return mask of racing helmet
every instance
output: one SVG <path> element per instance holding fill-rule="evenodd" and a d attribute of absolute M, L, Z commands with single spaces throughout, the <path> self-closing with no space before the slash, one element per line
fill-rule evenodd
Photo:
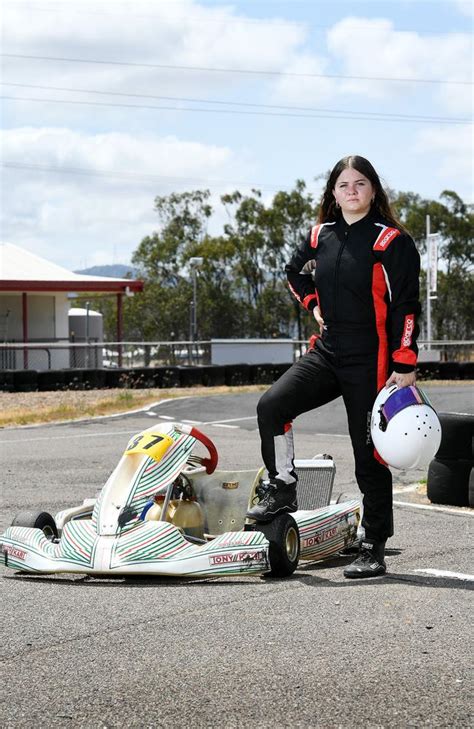
<path fill-rule="evenodd" d="M 441 424 L 435 411 L 425 393 L 416 385 L 400 388 L 395 384 L 381 389 L 374 403 L 371 419 L 371 437 L 377 452 L 388 465 L 398 469 L 408 469 L 427 465 L 434 457 L 439 448 L 441 440 Z"/>

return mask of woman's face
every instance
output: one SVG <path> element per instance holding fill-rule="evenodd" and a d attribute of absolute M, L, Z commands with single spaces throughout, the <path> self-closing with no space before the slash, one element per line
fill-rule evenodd
<path fill-rule="evenodd" d="M 339 205 L 343 214 L 350 217 L 354 216 L 358 217 L 362 217 L 368 213 L 375 193 L 375 191 L 369 179 L 353 168 L 346 168 L 339 176 L 336 181 L 333 191 L 334 198 Z"/>

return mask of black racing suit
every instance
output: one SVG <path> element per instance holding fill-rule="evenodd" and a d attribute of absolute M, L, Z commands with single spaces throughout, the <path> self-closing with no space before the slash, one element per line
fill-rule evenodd
<path fill-rule="evenodd" d="M 392 477 L 388 468 L 373 446 L 370 435 L 370 415 L 375 398 L 391 371 L 404 373 L 413 371 L 417 358 L 416 338 L 418 333 L 420 260 L 413 239 L 372 212 L 358 222 L 348 225 L 341 215 L 337 222 L 315 225 L 286 267 L 290 289 L 299 302 L 310 312 L 318 305 L 325 324 L 322 335 L 316 337 L 312 348 L 283 375 L 262 397 L 257 408 L 263 459 L 270 477 L 288 483 L 295 482 L 292 422 L 295 417 L 343 396 L 355 461 L 355 475 L 363 497 L 363 523 L 366 538 L 383 541 L 393 534 L 392 499 Z M 302 270 L 309 261 L 316 261 L 314 277 Z"/>

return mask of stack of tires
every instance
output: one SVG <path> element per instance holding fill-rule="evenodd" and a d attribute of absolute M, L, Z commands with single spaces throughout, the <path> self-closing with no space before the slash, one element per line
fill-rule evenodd
<path fill-rule="evenodd" d="M 427 496 L 432 503 L 474 507 L 474 452 L 473 448 L 474 428 L 474 415 L 461 413 L 438 413 L 442 429 L 442 438 L 440 447 L 435 457 L 429 465 L 427 483 Z"/>

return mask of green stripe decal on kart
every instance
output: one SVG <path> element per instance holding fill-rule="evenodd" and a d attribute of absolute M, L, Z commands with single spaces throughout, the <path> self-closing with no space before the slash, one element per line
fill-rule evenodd
<path fill-rule="evenodd" d="M 176 559 L 187 560 L 199 557 L 214 556 L 219 553 L 237 554 L 247 547 L 266 545 L 265 536 L 260 532 L 239 532 L 221 535 L 208 544 L 201 546 L 193 545 L 186 541 L 178 529 L 174 526 L 165 522 L 142 522 L 132 530 L 115 541 L 110 565 L 112 569 L 124 564 L 135 564 L 162 560 L 167 561 Z M 236 569 L 235 564 L 231 564 L 222 568 L 225 572 Z"/>
<path fill-rule="evenodd" d="M 64 528 L 61 540 L 61 558 L 65 560 L 70 561 L 88 566 L 92 566 L 94 562 L 96 548 L 98 540 L 98 536 L 92 524 L 89 520 L 74 520 L 67 523 Z"/>
<path fill-rule="evenodd" d="M 195 553 L 196 547 L 186 542 L 177 528 L 165 522 L 142 522 L 135 526 L 133 530 L 117 539 L 114 545 L 111 558 L 111 569 L 122 564 L 128 564 L 153 561 L 159 559 L 167 560 L 173 558 L 179 553 L 190 551 Z"/>
<path fill-rule="evenodd" d="M 338 506 L 330 506 L 318 513 L 316 519 L 314 512 L 298 512 L 295 516 L 299 528 L 301 545 L 301 552 L 300 559 L 307 560 L 314 560 L 321 559 L 345 547 L 353 544 L 356 540 L 358 520 L 358 502 L 354 500 Z"/>
<path fill-rule="evenodd" d="M 125 506 L 131 507 L 135 512 L 140 513 L 149 499 L 158 491 L 162 491 L 178 477 L 196 441 L 194 437 L 174 431 L 170 435 L 176 443 L 168 450 L 166 459 L 157 462 L 150 458 L 146 458 L 135 475 L 133 482 L 129 489 L 129 495 Z M 98 500 L 95 505 L 92 517 L 92 523 L 96 526 L 100 521 L 101 510 L 103 499 L 106 490 L 104 487 Z M 137 525 L 135 519 L 121 529 L 117 528 L 117 533 L 123 533 Z"/>
<path fill-rule="evenodd" d="M 60 546 L 49 541 L 45 536 L 43 532 L 37 529 L 26 527 L 9 527 L 6 531 L 2 538 L 3 544 L 12 546 L 21 549 L 25 549 L 41 557 L 46 557 L 52 559 L 57 559 L 60 550 Z"/>

